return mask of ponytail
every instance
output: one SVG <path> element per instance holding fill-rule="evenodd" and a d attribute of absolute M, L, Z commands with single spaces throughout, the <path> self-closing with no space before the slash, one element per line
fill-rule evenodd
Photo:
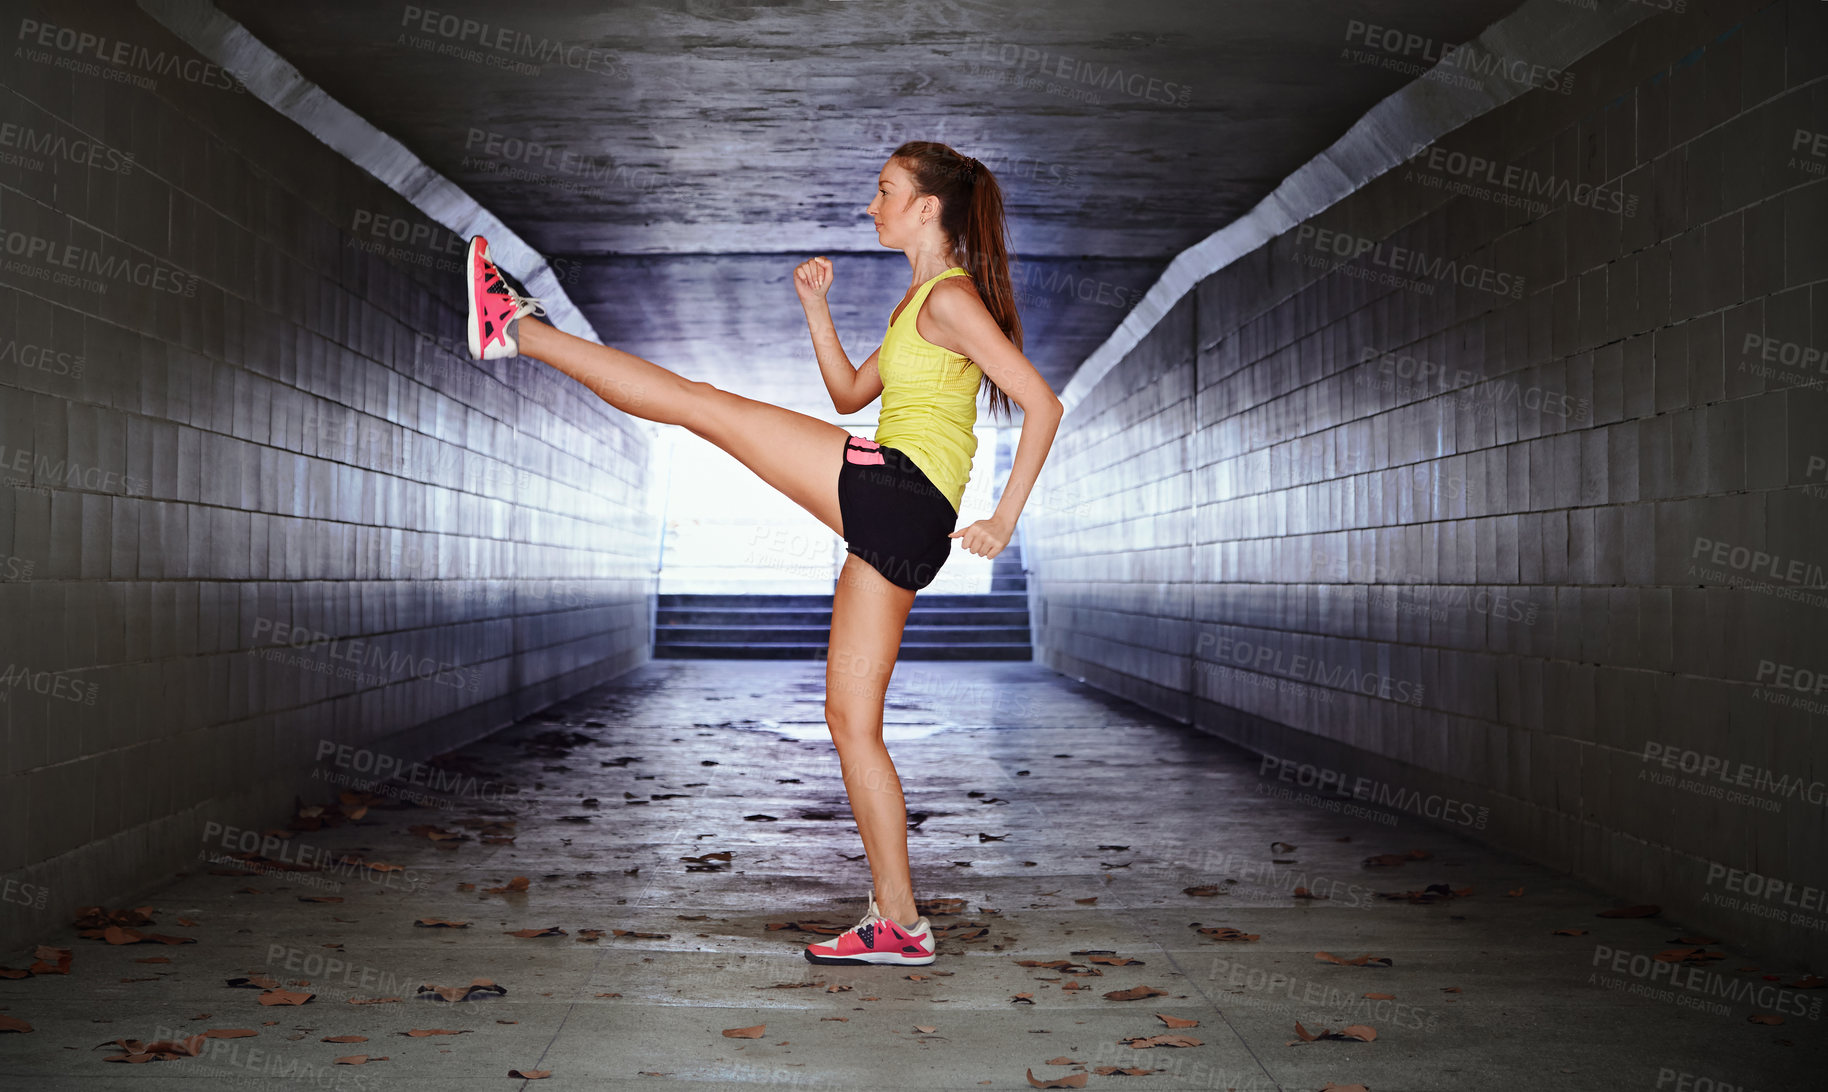
<path fill-rule="evenodd" d="M 918 196 L 937 195 L 941 201 L 940 227 L 964 257 L 964 266 L 989 314 L 1018 350 L 1024 342 L 1010 275 L 1007 223 L 1002 193 L 996 178 L 987 167 L 939 142 L 911 141 L 898 147 L 891 158 L 901 162 L 911 173 Z M 1012 413 L 1009 396 L 984 374 L 979 390 L 987 392 L 990 411 L 1008 418 Z"/>

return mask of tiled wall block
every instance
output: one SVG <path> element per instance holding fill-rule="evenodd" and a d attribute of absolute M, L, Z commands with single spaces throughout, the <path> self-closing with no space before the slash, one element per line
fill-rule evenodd
<path fill-rule="evenodd" d="M 1067 416 L 1028 515 L 1041 657 L 1057 668 L 1280 759 L 1359 776 L 1406 817 L 1430 794 L 1473 804 L 1468 832 L 1598 881 L 1632 901 L 1661 903 L 1692 923 L 1816 964 L 1828 957 L 1828 932 L 1719 906 L 1722 870 L 1744 869 L 1801 886 L 1828 887 L 1828 260 L 1828 83 L 1827 4 L 1793 1 L 1702 6 L 1648 20 L 1574 67 L 1581 94 L 1527 93 L 1204 282 Z M 1348 263 L 1338 256 L 1362 240 L 1378 248 Z"/>
<path fill-rule="evenodd" d="M 294 798 L 329 800 L 322 749 L 346 743 L 408 762 L 440 753 L 645 661 L 658 541 L 646 428 L 535 360 L 470 362 L 461 340 L 460 242 L 441 231 L 372 251 L 374 217 L 428 223 L 406 202 L 247 94 L 168 77 L 144 88 L 16 57 L 0 73 L 0 123 L 85 148 L 0 164 L 0 236 L 10 240 L 0 276 L 0 657 L 0 874 L 49 889 L 45 907 L 6 906 L 0 943 L 37 935 L 77 905 L 118 902 L 196 860 L 208 823 L 255 828 L 284 821 Z M 188 49 L 128 4 L 84 12 L 93 31 L 176 54 Z"/>

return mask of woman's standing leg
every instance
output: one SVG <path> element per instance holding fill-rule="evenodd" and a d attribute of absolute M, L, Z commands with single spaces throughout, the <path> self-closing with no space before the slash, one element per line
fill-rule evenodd
<path fill-rule="evenodd" d="M 835 591 L 826 676 L 826 719 L 840 758 L 841 772 L 870 866 L 878 911 L 901 925 L 912 926 L 919 915 L 912 892 L 907 843 L 906 806 L 901 784 L 883 739 L 884 701 L 906 623 L 916 592 L 894 584 L 855 554 L 847 555 Z"/>

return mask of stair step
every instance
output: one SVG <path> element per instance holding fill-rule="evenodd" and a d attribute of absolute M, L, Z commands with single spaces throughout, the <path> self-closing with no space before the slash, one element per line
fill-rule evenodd
<path fill-rule="evenodd" d="M 819 659 L 827 655 L 833 598 L 831 594 L 669 594 L 658 595 L 653 654 L 658 659 Z M 988 660 L 1025 661 L 1033 659 L 1025 578 L 1019 567 L 993 574 L 991 594 L 921 594 L 916 600 L 905 627 L 898 658 L 909 660 Z"/>

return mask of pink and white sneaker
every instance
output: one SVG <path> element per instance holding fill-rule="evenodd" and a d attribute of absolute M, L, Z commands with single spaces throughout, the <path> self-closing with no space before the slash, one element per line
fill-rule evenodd
<path fill-rule="evenodd" d="M 872 890 L 866 914 L 859 923 L 834 938 L 808 945 L 804 952 L 805 958 L 814 964 L 837 965 L 924 965 L 935 961 L 935 945 L 928 920 L 924 915 L 919 917 L 911 930 L 879 914 Z"/>
<path fill-rule="evenodd" d="M 465 272 L 468 288 L 467 336 L 470 353 L 476 360 L 489 360 L 515 356 L 518 352 L 514 331 L 516 320 L 529 314 L 545 314 L 543 301 L 529 296 L 524 286 L 496 265 L 488 256 L 488 244 L 484 237 L 477 235 L 470 238 L 465 265 Z"/>

